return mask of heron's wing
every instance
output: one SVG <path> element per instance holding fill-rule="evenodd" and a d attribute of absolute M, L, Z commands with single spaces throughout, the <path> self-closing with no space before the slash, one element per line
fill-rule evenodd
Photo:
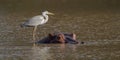
<path fill-rule="evenodd" d="M 36 26 L 42 24 L 43 21 L 44 23 L 44 17 L 41 15 L 37 15 L 39 16 L 35 16 L 25 22 L 24 24 L 30 26 Z"/>

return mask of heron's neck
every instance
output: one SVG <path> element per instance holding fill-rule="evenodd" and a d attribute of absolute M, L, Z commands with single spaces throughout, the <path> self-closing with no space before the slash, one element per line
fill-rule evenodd
<path fill-rule="evenodd" d="M 47 16 L 49 15 L 43 14 L 42 14 L 44 18 L 45 22 L 47 22 L 49 17 Z"/>

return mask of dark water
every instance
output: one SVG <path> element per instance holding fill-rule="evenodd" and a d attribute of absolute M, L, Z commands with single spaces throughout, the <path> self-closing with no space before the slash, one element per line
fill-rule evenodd
<path fill-rule="evenodd" d="M 93 1 L 85 0 L 59 0 L 61 1 L 55 0 L 11 0 L 0 0 L 0 60 L 119 60 L 120 58 L 120 47 L 119 49 L 120 43 L 120 10 L 119 12 L 120 8 L 119 0 L 91 0 Z M 21 23 L 30 18 L 33 16 L 41 14 L 41 10 L 42 12 L 43 10 L 47 10 L 54 13 L 56 15 L 50 17 L 49 21 L 45 24 L 41 26 L 38 27 L 37 34 L 38 35 L 37 39 L 40 39 L 48 34 L 48 33 L 56 31 L 62 32 L 75 33 L 77 36 L 77 40 L 83 41 L 86 43 L 84 44 L 79 44 L 75 45 L 71 44 L 39 44 L 35 46 L 33 46 L 32 36 L 32 32 L 33 28 L 21 28 L 20 25 Z"/>

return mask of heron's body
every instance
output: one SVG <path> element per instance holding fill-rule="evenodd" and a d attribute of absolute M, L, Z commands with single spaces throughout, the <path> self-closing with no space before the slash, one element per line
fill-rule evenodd
<path fill-rule="evenodd" d="M 44 24 L 48 21 L 49 18 L 48 15 L 46 15 L 42 14 L 42 15 L 35 16 L 28 20 L 22 25 L 27 26 L 36 26 Z"/>
<path fill-rule="evenodd" d="M 47 11 L 43 11 L 45 12 L 42 12 L 42 15 L 38 15 L 33 17 L 25 22 L 20 26 L 25 27 L 26 27 L 30 26 L 31 28 L 31 26 L 34 27 L 35 27 L 33 31 L 33 39 L 36 40 L 34 39 L 35 35 L 35 32 L 37 28 L 38 24 L 39 25 L 45 24 L 48 20 L 49 18 L 47 14 L 53 15 L 54 14 Z"/>
<path fill-rule="evenodd" d="M 35 16 L 30 19 L 26 22 L 25 21 L 24 25 L 31 26 L 36 26 L 46 23 L 43 21 L 45 21 L 44 17 L 40 15 L 36 16 Z"/>

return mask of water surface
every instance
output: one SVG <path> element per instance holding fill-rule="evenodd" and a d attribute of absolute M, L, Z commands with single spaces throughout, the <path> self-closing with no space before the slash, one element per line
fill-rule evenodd
<path fill-rule="evenodd" d="M 63 0 L 59 1 L 53 0 L 50 1 L 46 0 L 30 0 L 28 4 L 28 0 L 20 0 L 22 1 L 14 0 L 7 0 L 5 1 L 1 1 L 0 4 L 0 60 L 119 60 L 120 58 L 120 47 L 119 49 L 120 43 L 120 18 L 119 5 L 118 0 L 110 1 L 105 0 L 97 1 L 96 0 L 90 1 L 84 0 L 86 1 L 78 0 L 73 1 L 71 0 Z M 45 24 L 41 26 L 38 27 L 37 34 L 37 40 L 41 39 L 42 38 L 48 34 L 48 33 L 58 31 L 56 32 L 60 32 L 75 33 L 77 36 L 77 40 L 83 41 L 86 43 L 84 44 L 75 44 L 77 45 L 71 44 L 39 44 L 35 46 L 33 46 L 32 36 L 32 32 L 33 28 L 31 27 L 25 28 L 21 28 L 20 25 L 22 23 L 33 16 L 41 14 L 42 10 L 47 10 L 51 12 L 55 13 L 55 15 L 50 17 L 49 21 Z"/>

